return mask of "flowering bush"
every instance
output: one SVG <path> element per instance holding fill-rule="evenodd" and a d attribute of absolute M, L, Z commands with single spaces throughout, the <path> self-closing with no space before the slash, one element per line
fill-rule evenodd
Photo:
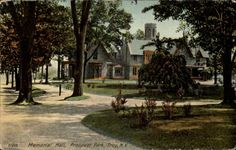
<path fill-rule="evenodd" d="M 162 104 L 162 110 L 164 111 L 165 115 L 168 119 L 172 119 L 174 114 L 177 110 L 176 107 L 176 103 L 178 102 L 174 101 L 175 102 L 170 101 L 166 100 L 168 101 L 163 101 Z"/>
<path fill-rule="evenodd" d="M 124 104 L 127 102 L 126 97 L 123 96 L 120 88 L 118 95 L 114 98 L 116 99 L 112 101 L 111 104 L 112 107 L 116 113 L 119 113 L 122 109 L 124 112 L 125 108 Z"/>

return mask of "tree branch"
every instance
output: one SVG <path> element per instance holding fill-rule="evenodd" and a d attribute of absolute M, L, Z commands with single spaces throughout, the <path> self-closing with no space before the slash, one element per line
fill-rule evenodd
<path fill-rule="evenodd" d="M 101 45 L 101 43 L 99 43 L 92 53 L 88 58 L 85 58 L 85 62 L 87 63 L 93 56 L 98 49 Z"/>
<path fill-rule="evenodd" d="M 79 25 L 78 21 L 76 8 L 76 4 L 75 0 L 71 0 L 71 5 L 72 19 L 74 27 L 74 33 L 75 35 L 79 34 L 79 30 L 78 29 Z"/>
<path fill-rule="evenodd" d="M 234 52 L 233 57 L 231 63 L 232 61 L 232 65 L 233 65 L 236 57 L 236 52 Z"/>
<path fill-rule="evenodd" d="M 16 8 L 14 4 L 13 5 L 13 1 L 9 1 L 8 3 L 9 5 L 10 13 L 14 22 L 14 24 L 16 31 L 19 37 L 20 36 L 22 35 L 22 26 L 20 22 L 20 17 L 18 13 L 16 12 Z"/>
<path fill-rule="evenodd" d="M 91 6 L 91 0 L 84 0 L 82 3 L 82 12 L 81 19 L 80 28 L 80 32 L 83 32 L 87 29 L 84 27 L 88 27 L 86 26 L 87 22 L 86 19 L 87 21 L 89 16 L 89 14 L 88 16 Z M 71 0 L 74 1 L 76 0 Z"/>

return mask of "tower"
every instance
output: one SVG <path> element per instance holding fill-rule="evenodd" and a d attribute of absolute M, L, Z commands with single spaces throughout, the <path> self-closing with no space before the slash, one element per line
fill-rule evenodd
<path fill-rule="evenodd" d="M 146 23 L 145 26 L 145 40 L 151 40 L 155 38 L 156 36 L 156 24 L 154 23 Z"/>

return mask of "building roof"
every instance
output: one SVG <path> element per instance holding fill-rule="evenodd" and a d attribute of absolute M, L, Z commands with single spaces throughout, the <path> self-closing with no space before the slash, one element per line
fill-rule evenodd
<path fill-rule="evenodd" d="M 145 50 L 149 50 L 154 51 L 156 50 L 156 47 L 154 46 L 147 46 L 143 49 L 141 49 L 141 47 L 149 42 L 151 42 L 151 40 L 139 40 L 135 39 L 131 41 L 128 45 L 129 45 L 130 53 L 132 55 L 143 55 L 143 51 Z"/>
<path fill-rule="evenodd" d="M 192 48 L 191 49 L 194 57 L 196 57 L 196 54 L 200 51 L 203 58 L 209 58 L 209 52 L 207 51 L 205 51 L 199 46 L 200 47 Z"/>
<path fill-rule="evenodd" d="M 129 45 L 130 54 L 133 55 L 143 55 L 143 51 L 146 50 L 155 51 L 156 49 L 156 47 L 154 46 L 147 46 L 143 49 L 141 49 L 142 46 L 152 41 L 150 40 L 141 40 L 136 39 L 132 40 L 128 45 Z M 200 51 L 203 58 L 209 58 L 209 55 L 207 51 L 205 51 L 199 46 L 200 47 L 192 48 L 194 47 L 189 47 L 189 53 L 191 57 L 196 57 L 197 52 Z M 177 49 L 176 45 L 174 44 L 170 50 L 168 50 L 171 54 L 175 54 Z"/>
<path fill-rule="evenodd" d="M 209 58 L 209 54 L 208 51 L 204 51 L 200 46 L 196 47 L 190 47 L 186 49 L 190 56 L 192 57 L 196 57 L 196 54 L 200 51 L 201 54 L 203 58 Z M 180 50 L 182 49 L 178 49 L 176 45 L 174 44 L 170 50 L 168 50 L 171 54 L 175 55 L 176 53 L 178 56 L 179 50 Z"/>
<path fill-rule="evenodd" d="M 112 44 L 111 43 L 110 47 L 109 47 L 105 45 L 103 45 L 107 53 L 109 53 L 118 52 L 117 48 Z"/>

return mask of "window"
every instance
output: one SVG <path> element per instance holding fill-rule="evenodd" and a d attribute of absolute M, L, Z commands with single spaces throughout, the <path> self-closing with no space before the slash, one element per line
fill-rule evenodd
<path fill-rule="evenodd" d="M 133 69 L 133 75 L 137 75 L 137 71 L 138 73 L 137 68 L 137 67 L 134 66 Z"/>
<path fill-rule="evenodd" d="M 115 76 L 122 76 L 123 72 L 122 71 L 122 67 L 116 67 L 115 70 Z"/>

